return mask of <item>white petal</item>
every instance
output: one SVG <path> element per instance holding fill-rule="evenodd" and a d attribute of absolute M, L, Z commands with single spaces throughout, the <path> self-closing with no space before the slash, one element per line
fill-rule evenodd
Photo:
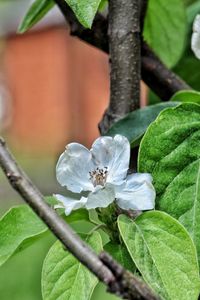
<path fill-rule="evenodd" d="M 102 188 L 98 186 L 95 191 L 96 192 L 91 192 L 88 197 L 88 199 L 86 204 L 86 208 L 89 209 L 93 209 L 99 207 L 106 207 L 110 204 L 115 200 L 115 195 L 114 188 L 111 184 L 107 184 L 106 186 Z"/>
<path fill-rule="evenodd" d="M 120 191 L 120 187 L 117 189 L 116 187 L 116 201 L 119 207 L 126 210 L 130 209 L 133 210 L 149 210 L 154 208 L 155 206 L 155 197 L 156 195 L 155 190 L 151 182 L 152 182 L 152 178 L 150 174 L 134 174 L 129 176 L 128 176 L 126 184 L 122 185 Z"/>
<path fill-rule="evenodd" d="M 65 210 L 65 214 L 68 215 L 73 211 L 71 210 L 76 210 L 80 208 L 85 207 L 86 201 L 87 203 L 87 198 L 83 197 L 82 196 L 80 200 L 77 200 L 72 198 L 68 198 L 58 194 L 54 195 L 59 202 L 61 203 L 59 204 L 54 206 L 54 208 L 64 208 Z"/>
<path fill-rule="evenodd" d="M 105 137 L 101 137 L 96 140 L 92 146 L 91 152 L 93 157 L 93 160 L 96 165 L 100 167 L 108 167 L 108 173 L 107 182 L 116 184 L 118 185 L 122 183 L 126 176 L 129 167 L 130 155 L 130 146 L 129 142 L 126 137 L 117 134 L 114 138 L 106 136 Z"/>
<path fill-rule="evenodd" d="M 197 15 L 194 21 L 193 26 L 193 31 L 191 43 L 191 47 L 195 55 L 199 60 L 200 58 L 200 15 Z"/>
<path fill-rule="evenodd" d="M 78 193 L 82 191 L 88 191 L 93 190 L 93 185 L 89 178 L 89 171 L 94 168 L 92 164 L 92 156 L 89 150 L 82 145 L 77 143 L 72 143 L 68 145 L 67 144 L 65 152 L 61 154 L 56 167 L 56 176 L 58 181 L 62 186 L 66 186 L 68 190 Z"/>
<path fill-rule="evenodd" d="M 130 190 L 135 187 L 135 188 L 139 186 L 146 181 L 147 182 L 148 182 L 152 183 L 153 179 L 151 175 L 152 174 L 146 173 L 134 173 L 132 174 L 127 176 L 126 181 L 126 189 Z"/>
<path fill-rule="evenodd" d="M 200 32 L 200 15 L 198 14 L 195 18 L 193 25 L 193 32 Z"/>

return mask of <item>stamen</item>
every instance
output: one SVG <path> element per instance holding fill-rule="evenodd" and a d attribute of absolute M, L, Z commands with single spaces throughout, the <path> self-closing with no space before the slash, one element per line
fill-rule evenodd
<path fill-rule="evenodd" d="M 98 185 L 104 186 L 105 185 L 108 173 L 108 167 L 105 167 L 101 169 L 98 167 L 97 166 L 96 170 L 90 172 L 89 171 L 90 179 L 92 182 L 95 188 Z"/>

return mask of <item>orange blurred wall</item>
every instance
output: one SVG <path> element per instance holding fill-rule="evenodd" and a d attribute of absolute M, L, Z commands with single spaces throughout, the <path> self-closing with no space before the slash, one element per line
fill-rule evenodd
<path fill-rule="evenodd" d="M 15 36 L 11 37 L 7 40 L 6 47 L 4 54 L 4 69 L 8 86 L 11 93 L 13 111 L 10 125 L 7 129 L 7 134 L 18 150 L 29 151 L 39 151 L 51 153 L 56 153 L 67 143 L 72 140 L 82 142 L 88 146 L 98 135 L 97 125 L 107 105 L 109 94 L 109 83 L 108 56 L 89 46 L 75 38 L 70 37 L 65 28 L 55 28 L 44 31 L 31 33 L 21 36 Z"/>

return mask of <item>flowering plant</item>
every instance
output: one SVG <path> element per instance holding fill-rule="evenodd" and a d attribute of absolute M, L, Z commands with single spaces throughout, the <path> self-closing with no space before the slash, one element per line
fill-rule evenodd
<path fill-rule="evenodd" d="M 59 208 L 64 208 L 67 216 L 74 210 L 84 207 L 90 209 L 105 207 L 115 201 L 120 208 L 126 210 L 150 210 L 154 208 L 155 204 L 155 191 L 152 182 L 152 178 L 150 174 L 144 173 L 127 174 L 129 168 L 130 154 L 130 144 L 126 137 L 117 134 L 114 138 L 106 136 L 98 138 L 93 144 L 91 149 L 89 150 L 82 145 L 77 143 L 72 143 L 67 145 L 65 151 L 61 154 L 56 167 L 56 173 L 58 182 L 72 192 L 69 196 L 54 195 L 60 203 L 54 207 Z"/>

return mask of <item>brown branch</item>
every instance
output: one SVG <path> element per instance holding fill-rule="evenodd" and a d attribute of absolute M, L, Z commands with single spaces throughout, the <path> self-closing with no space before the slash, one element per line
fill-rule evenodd
<path fill-rule="evenodd" d="M 164 101 L 169 100 L 174 93 L 178 91 L 188 89 L 192 89 L 182 79 L 173 72 L 166 67 L 149 47 L 144 43 L 142 45 L 142 69 L 142 78 L 147 85 Z M 95 19 L 91 30 L 85 29 L 77 20 L 73 13 L 64 0 L 53 0 L 57 3 L 66 19 L 70 25 L 71 34 L 92 45 L 98 48 L 107 53 L 109 52 L 108 37 L 107 33 L 108 23 L 107 19 L 98 13 Z"/>
<path fill-rule="evenodd" d="M 140 15 L 139 0 L 109 0 L 109 42 L 110 64 L 111 71 L 110 72 L 110 101 L 109 106 L 104 115 L 102 120 L 99 125 L 101 134 L 105 134 L 113 123 L 123 117 L 129 112 L 139 108 L 140 104 L 140 87 L 141 67 L 140 63 L 141 59 L 140 38 Z"/>
<path fill-rule="evenodd" d="M 180 90 L 182 90 L 193 89 L 189 86 L 178 76 L 164 65 L 161 61 L 145 42 L 143 42 L 142 51 L 142 78 L 145 82 L 162 100 L 166 101 L 170 99 L 174 93 L 175 93 Z"/>
<path fill-rule="evenodd" d="M 84 242 L 79 237 L 61 217 L 44 201 L 44 197 L 23 171 L 17 164 L 15 160 L 7 148 L 4 141 L 0 138 L 0 165 L 12 186 L 21 196 L 25 201 L 35 212 L 39 217 L 49 228 L 52 232 L 72 254 L 103 282 L 107 285 L 109 291 L 119 296 L 124 299 L 137 300 L 135 299 L 148 300 L 159 300 L 159 298 L 155 296 L 147 285 L 132 274 L 124 269 L 107 254 L 103 253 L 98 257 L 94 251 Z"/>

